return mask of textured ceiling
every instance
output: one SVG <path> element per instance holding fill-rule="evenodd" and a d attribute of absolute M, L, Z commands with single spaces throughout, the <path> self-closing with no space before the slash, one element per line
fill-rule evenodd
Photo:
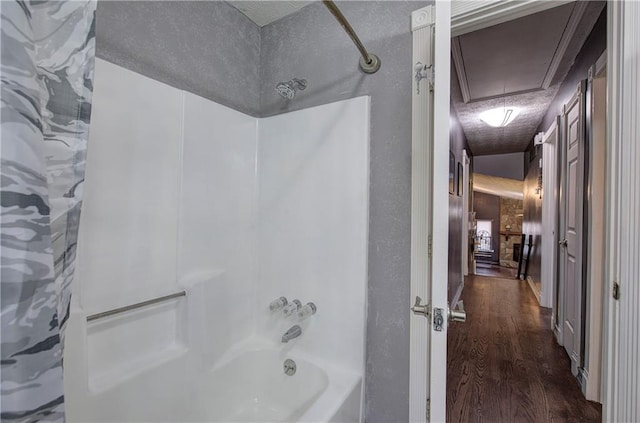
<path fill-rule="evenodd" d="M 582 4 L 572 3 L 477 31 L 454 38 L 453 43 L 459 43 L 458 60 L 452 62 L 452 100 L 473 155 L 499 154 L 525 151 L 535 134 L 536 130 L 604 6 L 604 2 L 579 2 Z M 520 114 L 509 126 L 502 128 L 490 127 L 479 119 L 479 114 L 484 111 L 503 106 L 521 108 Z M 569 38 L 573 13 L 580 17 L 573 26 L 575 30 Z M 468 90 L 464 96 L 461 86 Z M 556 52 L 563 50 L 560 58 Z"/>
<path fill-rule="evenodd" d="M 261 1 L 228 1 L 228 3 L 239 10 L 250 19 L 261 27 L 282 18 L 299 10 L 305 6 L 311 3 L 311 1 L 270 1 L 265 0 Z"/>

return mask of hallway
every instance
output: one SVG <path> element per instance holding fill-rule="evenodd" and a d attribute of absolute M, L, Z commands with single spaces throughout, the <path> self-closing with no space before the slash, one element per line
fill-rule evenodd
<path fill-rule="evenodd" d="M 476 265 L 475 274 L 483 276 L 501 278 L 516 279 L 517 269 L 513 268 L 509 268 L 503 267 L 496 265 L 490 265 L 482 263 L 477 263 Z"/>
<path fill-rule="evenodd" d="M 571 372 L 569 359 L 562 347 L 558 346 L 549 327 L 550 310 L 539 307 L 533 294 L 525 281 L 471 275 L 466 281 L 462 297 L 467 314 L 467 323 L 449 325 L 448 344 L 447 397 L 447 415 L 450 422 L 601 422 L 601 406 L 584 399 Z"/>

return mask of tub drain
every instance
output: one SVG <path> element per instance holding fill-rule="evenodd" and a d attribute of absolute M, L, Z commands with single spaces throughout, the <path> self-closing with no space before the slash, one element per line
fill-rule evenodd
<path fill-rule="evenodd" d="M 285 375 L 291 376 L 295 374 L 296 372 L 296 364 L 293 360 L 289 359 L 286 359 L 283 365 Z"/>

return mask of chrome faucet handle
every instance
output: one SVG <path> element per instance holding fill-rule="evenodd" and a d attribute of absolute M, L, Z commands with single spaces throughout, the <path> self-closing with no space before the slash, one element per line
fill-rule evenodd
<path fill-rule="evenodd" d="M 282 296 L 277 299 L 273 300 L 269 305 L 270 312 L 271 311 L 275 311 L 287 306 L 288 302 L 286 298 Z"/>
<path fill-rule="evenodd" d="M 316 313 L 317 309 L 316 305 L 312 302 L 308 302 L 308 303 L 299 310 L 298 310 L 297 314 L 299 320 L 303 320 L 307 318 Z"/>
<path fill-rule="evenodd" d="M 294 299 L 293 301 L 282 309 L 283 310 L 283 314 L 287 317 L 292 315 L 293 313 L 298 311 L 302 306 L 301 302 L 297 299 Z"/>

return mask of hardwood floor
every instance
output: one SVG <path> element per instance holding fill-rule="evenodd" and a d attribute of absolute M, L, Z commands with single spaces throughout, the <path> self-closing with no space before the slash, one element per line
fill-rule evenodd
<path fill-rule="evenodd" d="M 515 279 L 517 269 L 512 268 L 508 268 L 495 265 L 491 265 L 477 264 L 475 274 L 483 276 L 497 277 Z"/>
<path fill-rule="evenodd" d="M 467 314 L 467 323 L 451 323 L 448 334 L 447 415 L 450 422 L 601 422 L 601 406 L 584 399 L 570 370 L 570 361 L 563 348 L 558 346 L 549 327 L 550 310 L 539 307 L 526 281 L 478 276 L 472 276 L 467 279 L 462 297 Z"/>

